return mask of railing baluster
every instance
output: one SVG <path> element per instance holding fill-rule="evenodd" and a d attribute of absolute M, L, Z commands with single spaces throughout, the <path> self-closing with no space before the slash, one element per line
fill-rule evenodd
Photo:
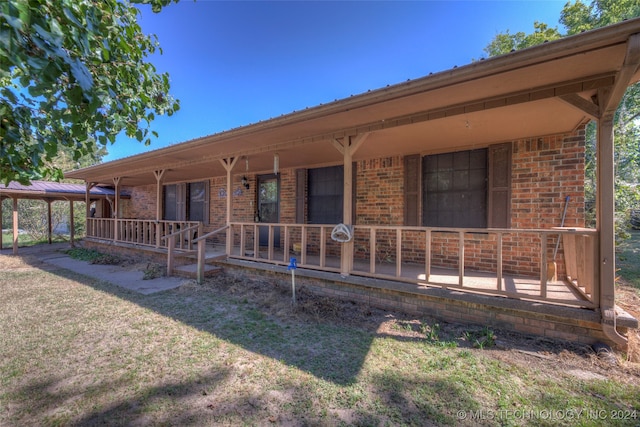
<path fill-rule="evenodd" d="M 497 276 L 497 290 L 501 291 L 503 290 L 502 281 L 503 264 L 502 251 L 502 239 L 503 235 L 500 231 L 497 234 L 497 266 L 496 270 Z"/>
<path fill-rule="evenodd" d="M 540 273 L 540 296 L 543 298 L 547 298 L 547 245 L 547 235 L 544 231 L 541 235 L 541 256 L 540 265 L 541 270 Z"/>
<path fill-rule="evenodd" d="M 325 227 L 321 225 L 320 230 L 320 268 L 324 268 L 326 264 L 325 262 L 326 254 L 326 244 Z"/>
<path fill-rule="evenodd" d="M 241 223 L 240 228 L 240 243 L 239 254 L 240 256 L 244 256 L 246 255 L 246 251 L 245 247 L 246 243 L 245 236 L 245 225 Z"/>
<path fill-rule="evenodd" d="M 377 252 L 376 243 L 376 228 L 372 227 L 370 230 L 370 271 L 368 271 L 372 274 L 375 274 L 376 270 L 376 250 Z"/>
<path fill-rule="evenodd" d="M 401 277 L 402 275 L 402 269 L 401 265 L 402 261 L 402 230 L 403 229 L 400 228 L 396 229 L 396 277 Z"/>
<path fill-rule="evenodd" d="M 307 226 L 303 224 L 302 228 L 301 245 L 301 263 L 302 265 L 306 265 L 307 261 Z"/>
<path fill-rule="evenodd" d="M 459 246 L 458 251 L 459 249 L 458 257 L 459 263 L 459 286 L 464 286 L 464 281 L 465 263 L 464 256 L 465 258 L 464 232 L 460 230 L 459 235 Z"/>
<path fill-rule="evenodd" d="M 268 259 L 269 261 L 273 260 L 274 254 L 274 248 L 275 244 L 274 237 L 274 227 L 272 224 L 268 224 Z"/>
<path fill-rule="evenodd" d="M 425 279 L 427 283 L 430 281 L 431 258 L 431 229 L 427 229 L 425 238 L 426 242 L 425 253 Z"/>
<path fill-rule="evenodd" d="M 259 257 L 259 227 L 256 223 L 254 226 L 254 259 L 258 259 Z"/>

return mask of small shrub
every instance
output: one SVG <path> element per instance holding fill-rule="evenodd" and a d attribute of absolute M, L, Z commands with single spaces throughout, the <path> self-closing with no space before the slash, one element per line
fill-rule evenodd
<path fill-rule="evenodd" d="M 72 258 L 88 262 L 92 264 L 107 265 L 119 265 L 122 261 L 119 257 L 112 255 L 102 253 L 92 249 L 76 248 L 72 248 L 64 252 Z"/>
<path fill-rule="evenodd" d="M 483 349 L 495 346 L 495 342 L 496 338 L 495 334 L 492 330 L 485 326 L 482 330 L 478 331 L 465 331 L 463 338 L 472 344 L 475 349 L 476 348 Z"/>
<path fill-rule="evenodd" d="M 114 255 L 106 254 L 100 254 L 100 256 L 90 261 L 91 264 L 108 265 L 117 265 L 121 263 L 122 259 Z"/>
<path fill-rule="evenodd" d="M 166 275 L 166 266 L 154 263 L 149 263 L 146 268 L 143 272 L 143 280 L 151 280 L 157 278 L 162 277 Z"/>

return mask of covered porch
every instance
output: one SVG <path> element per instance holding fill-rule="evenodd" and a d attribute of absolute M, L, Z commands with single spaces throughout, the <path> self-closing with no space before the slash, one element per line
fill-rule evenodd
<path fill-rule="evenodd" d="M 552 42 L 272 119 L 127 158 L 67 173 L 68 177 L 86 180 L 88 189 L 97 184 L 114 185 L 117 197 L 123 185 L 132 190 L 132 203 L 136 201 L 135 189 L 155 196 L 154 212 L 124 218 L 116 207 L 116 218 L 88 219 L 88 238 L 166 250 L 170 268 L 175 251 L 190 251 L 198 261 L 198 271 L 203 272 L 207 242 L 222 248 L 225 259 L 285 267 L 294 255 L 300 268 L 368 279 L 384 279 L 419 287 L 430 287 L 588 309 L 599 316 L 603 333 L 612 342 L 624 348 L 627 339 L 616 330 L 614 217 L 613 116 L 628 86 L 640 80 L 640 19 L 636 19 Z M 510 179 L 504 184 L 492 169 L 488 174 L 488 198 L 499 203 L 489 205 L 485 226 L 471 228 L 422 225 L 427 202 L 422 195 L 427 178 L 406 179 L 371 202 L 375 189 L 369 188 L 364 200 L 358 187 L 373 181 L 386 185 L 395 168 L 407 170 L 411 156 L 416 156 L 419 165 L 428 156 L 479 149 L 491 150 L 498 145 L 508 147 L 496 155 L 519 160 L 517 167 L 505 162 L 502 175 Z M 312 224 L 296 202 L 310 197 L 297 171 L 337 165 L 342 168 L 341 223 L 349 229 L 352 237 L 339 244 L 329 237 L 337 223 Z M 566 190 L 583 204 L 584 191 L 584 125 L 591 120 L 597 124 L 597 163 L 596 228 L 584 229 L 584 207 L 573 207 L 571 221 L 560 227 L 560 214 Z M 209 189 L 207 219 L 193 222 L 167 219 L 164 191 L 167 185 L 205 180 Z M 276 177 L 278 193 L 293 201 L 268 220 L 258 214 L 260 177 Z M 377 163 L 378 169 L 370 177 L 353 166 Z M 391 204 L 395 189 L 404 191 L 400 204 Z M 368 216 L 367 208 L 378 212 L 375 221 Z M 544 173 L 536 173 L 538 162 L 544 162 Z M 535 164 L 524 157 L 535 152 Z M 566 179 L 582 173 L 582 181 Z M 536 189 L 544 183 L 550 190 Z M 573 157 L 560 158 L 569 151 Z"/>
<path fill-rule="evenodd" d="M 299 268 L 336 273 L 340 275 L 396 281 L 414 285 L 416 290 L 431 287 L 438 287 L 488 295 L 576 307 L 595 309 L 599 303 L 599 293 L 597 287 L 597 266 L 594 258 L 597 247 L 597 233 L 594 229 L 566 228 L 532 230 L 520 229 L 468 229 L 390 226 L 354 226 L 353 246 L 358 252 L 346 253 L 346 245 L 331 239 L 331 232 L 337 225 L 303 225 L 279 223 L 267 224 L 231 222 L 229 226 L 204 235 L 202 223 L 144 220 L 88 218 L 87 238 L 99 242 L 144 248 L 165 255 L 169 274 L 174 270 L 176 255 L 191 257 L 197 264 L 199 281 L 203 280 L 205 264 L 222 259 L 233 259 L 284 267 L 289 266 L 294 257 Z M 538 246 L 539 257 L 534 263 L 538 269 L 530 275 L 516 274 L 507 267 L 502 257 L 503 240 L 524 239 Z M 484 254 L 484 269 L 474 265 L 468 267 L 470 254 L 478 244 L 478 238 L 489 241 L 494 250 Z M 455 246 L 449 255 L 450 266 L 435 262 L 434 252 L 441 251 L 443 237 L 455 240 Z M 557 262 L 548 261 L 558 239 L 570 248 L 564 250 L 569 256 Z M 413 248 L 415 240 L 421 240 L 422 250 L 417 258 Z M 557 264 L 566 264 L 566 274 L 557 275 Z M 345 255 L 350 265 L 347 271 L 343 271 L 341 262 Z M 260 232 L 269 236 L 265 246 L 260 244 Z M 228 245 L 226 240 L 229 235 L 232 239 Z M 116 228 L 119 236 L 115 240 Z"/>

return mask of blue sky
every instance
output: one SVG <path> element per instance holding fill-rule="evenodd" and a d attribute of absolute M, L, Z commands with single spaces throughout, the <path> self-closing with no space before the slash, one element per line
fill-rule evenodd
<path fill-rule="evenodd" d="M 458 1 L 335 1 L 228 2 L 204 0 L 184 0 L 165 8 L 157 15 L 144 5 L 139 21 L 144 33 L 157 34 L 164 53 L 150 58 L 159 71 L 170 73 L 173 96 L 181 100 L 181 110 L 171 117 L 157 117 L 152 126 L 160 135 L 147 146 L 120 135 L 104 161 L 113 160 L 264 120 L 327 102 L 467 64 L 484 56 L 483 48 L 500 32 L 533 32 L 533 21 L 540 21 L 556 27 L 566 0 Z"/>

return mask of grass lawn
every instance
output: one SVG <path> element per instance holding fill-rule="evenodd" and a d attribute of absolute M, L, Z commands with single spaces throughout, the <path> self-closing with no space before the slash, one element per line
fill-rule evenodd
<path fill-rule="evenodd" d="M 46 425 L 367 425 L 581 425 L 640 425 L 640 365 L 620 358 L 617 365 L 598 359 L 588 347 L 460 325 L 455 325 L 315 297 L 300 289 L 297 309 L 291 308 L 289 290 L 270 281 L 241 281 L 222 276 L 208 280 L 202 287 L 188 280 L 179 289 L 145 296 L 41 264 L 37 260 L 0 255 L 0 426 Z"/>
<path fill-rule="evenodd" d="M 32 246 L 38 244 L 47 243 L 47 238 L 41 239 L 34 239 L 29 235 L 25 233 L 18 235 L 18 243 L 19 247 Z M 11 248 L 13 244 L 13 237 L 12 233 L 0 233 L 2 240 L 2 248 Z M 64 242 L 69 241 L 69 236 L 62 236 L 53 234 L 52 238 L 52 242 Z"/>

